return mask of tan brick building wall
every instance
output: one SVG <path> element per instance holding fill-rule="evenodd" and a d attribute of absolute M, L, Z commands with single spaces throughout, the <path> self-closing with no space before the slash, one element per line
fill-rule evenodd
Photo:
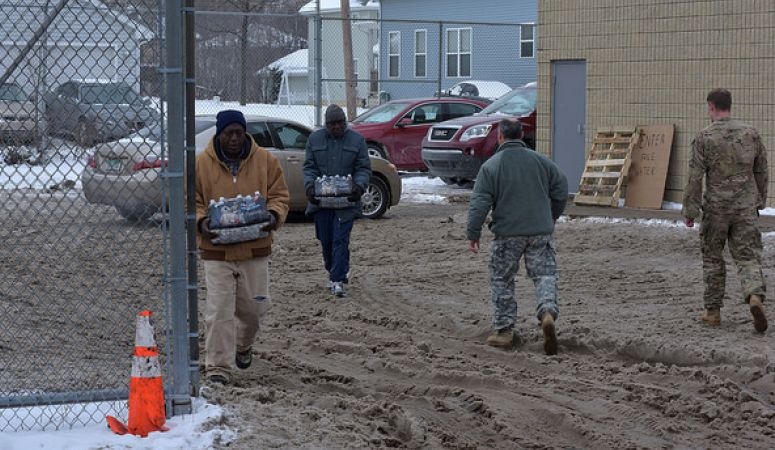
<path fill-rule="evenodd" d="M 586 153 L 597 129 L 655 123 L 674 123 L 675 132 L 664 200 L 678 202 L 682 200 L 691 141 L 696 132 L 708 125 L 705 97 L 710 88 L 721 87 L 729 89 L 733 97 L 733 116 L 751 123 L 762 135 L 769 154 L 770 172 L 769 205 L 775 204 L 775 175 L 772 170 L 775 154 L 775 0 L 538 0 L 538 79 L 539 85 L 537 147 L 551 152 L 552 86 L 551 62 L 557 60 L 585 60 L 587 69 L 587 112 Z"/>

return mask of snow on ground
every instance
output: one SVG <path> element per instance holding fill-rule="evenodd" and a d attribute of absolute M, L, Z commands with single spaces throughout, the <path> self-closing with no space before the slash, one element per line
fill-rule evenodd
<path fill-rule="evenodd" d="M 234 431 L 222 425 L 208 426 L 222 421 L 224 412 L 221 407 L 206 403 L 202 398 L 193 398 L 193 414 L 173 417 L 165 424 L 171 429 L 166 432 L 154 432 L 143 438 L 131 435 L 118 436 L 108 429 L 105 422 L 71 429 L 52 431 L 42 431 L 4 432 L 0 433 L 0 450 L 25 450 L 35 448 L 52 450 L 141 449 L 154 450 L 177 449 L 209 449 L 217 442 L 222 445 L 231 441 L 235 435 Z M 99 410 L 99 404 L 68 405 L 67 408 L 87 407 Z M 26 413 L 33 416 L 41 416 L 42 408 L 31 408 Z M 17 416 L 25 415 L 24 411 L 14 410 Z M 11 426 L 18 426 L 11 422 Z"/>

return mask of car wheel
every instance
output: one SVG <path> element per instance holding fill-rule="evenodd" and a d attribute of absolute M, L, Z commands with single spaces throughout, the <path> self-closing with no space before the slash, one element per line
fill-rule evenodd
<path fill-rule="evenodd" d="M 472 180 L 459 179 L 456 183 L 459 186 L 463 188 L 469 188 L 467 189 L 473 188 L 474 184 L 474 181 Z"/>
<path fill-rule="evenodd" d="M 387 211 L 389 203 L 389 192 L 385 182 L 376 177 L 372 176 L 366 189 L 366 190 L 361 198 L 363 217 L 370 219 L 375 219 L 380 217 Z"/>
<path fill-rule="evenodd" d="M 449 177 L 438 177 L 447 185 L 455 185 L 457 184 L 456 181 Z"/>
<path fill-rule="evenodd" d="M 76 142 L 82 147 L 89 147 L 93 146 L 96 139 L 96 134 L 97 134 L 95 125 L 93 123 L 86 120 L 80 120 L 78 126 L 76 137 Z"/>
<path fill-rule="evenodd" d="M 144 205 L 122 206 L 116 205 L 115 208 L 120 216 L 130 222 L 139 222 L 144 221 L 152 217 L 158 210 L 157 206 L 148 205 Z"/>
<path fill-rule="evenodd" d="M 376 144 L 369 144 L 367 147 L 369 156 L 378 157 L 383 159 L 387 159 L 387 156 L 383 148 Z"/>

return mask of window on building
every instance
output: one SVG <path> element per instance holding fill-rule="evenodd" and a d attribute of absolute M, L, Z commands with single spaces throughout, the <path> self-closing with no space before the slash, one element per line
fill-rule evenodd
<path fill-rule="evenodd" d="M 520 57 L 525 58 L 533 58 L 535 54 L 535 25 L 533 24 L 520 25 Z"/>
<path fill-rule="evenodd" d="M 447 41 L 447 49 L 446 53 L 447 59 L 447 77 L 471 77 L 472 37 L 472 32 L 471 28 L 457 28 L 455 29 L 447 29 L 446 33 Z"/>
<path fill-rule="evenodd" d="M 427 30 L 415 30 L 415 36 L 414 77 L 426 77 L 427 73 Z"/>
<path fill-rule="evenodd" d="M 400 31 L 389 31 L 388 48 L 388 77 L 393 78 L 399 77 L 400 71 Z"/>

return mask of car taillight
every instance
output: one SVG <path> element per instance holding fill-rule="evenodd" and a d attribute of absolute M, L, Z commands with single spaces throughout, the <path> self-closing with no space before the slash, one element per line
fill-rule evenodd
<path fill-rule="evenodd" d="M 164 167 L 168 164 L 166 160 L 157 159 L 155 160 L 144 160 L 140 162 L 134 164 L 133 169 L 135 172 L 140 170 L 158 168 Z"/>
<path fill-rule="evenodd" d="M 87 166 L 91 168 L 95 169 L 97 168 L 97 164 L 96 160 L 95 155 L 90 155 L 87 160 Z"/>

